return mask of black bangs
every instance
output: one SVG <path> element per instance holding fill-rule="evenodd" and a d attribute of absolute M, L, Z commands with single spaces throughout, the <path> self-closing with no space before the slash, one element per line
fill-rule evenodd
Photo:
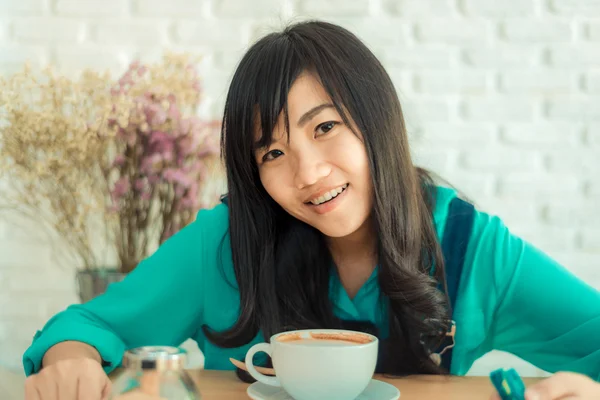
<path fill-rule="evenodd" d="M 260 124 L 260 139 L 254 144 L 258 148 L 268 147 L 273 139 L 273 132 L 279 116 L 283 112 L 286 133 L 289 133 L 289 123 L 287 103 L 288 94 L 294 82 L 307 66 L 306 60 L 301 58 L 291 38 L 287 35 L 281 35 L 266 45 L 257 66 L 257 74 L 254 82 L 255 94 L 254 105 L 253 126 Z"/>
<path fill-rule="evenodd" d="M 238 176 L 252 180 L 251 167 L 255 166 L 254 155 L 257 149 L 269 146 L 273 139 L 273 131 L 280 114 L 284 113 L 286 129 L 289 133 L 289 122 L 287 116 L 287 97 L 294 80 L 308 67 L 301 57 L 290 37 L 284 33 L 273 33 L 266 36 L 252 46 L 241 60 L 232 80 L 225 106 L 223 122 L 222 149 L 226 160 L 230 161 L 229 168 Z M 260 130 L 260 137 L 256 136 L 256 130 Z"/>

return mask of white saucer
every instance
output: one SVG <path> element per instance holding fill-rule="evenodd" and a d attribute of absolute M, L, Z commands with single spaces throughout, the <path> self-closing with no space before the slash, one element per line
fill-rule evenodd
<path fill-rule="evenodd" d="M 355 400 L 397 400 L 400 396 L 400 391 L 394 386 L 385 382 L 374 379 L 372 379 L 366 388 Z M 292 400 L 294 399 L 281 388 L 270 386 L 260 382 L 255 382 L 247 388 L 247 393 L 252 400 Z"/>

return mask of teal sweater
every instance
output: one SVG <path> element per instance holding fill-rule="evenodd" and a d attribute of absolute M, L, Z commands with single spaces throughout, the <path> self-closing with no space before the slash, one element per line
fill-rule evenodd
<path fill-rule="evenodd" d="M 212 209 L 200 211 L 194 221 L 166 242 L 121 282 L 112 284 L 104 294 L 84 304 L 72 305 L 50 319 L 42 329 L 35 334 L 32 343 L 23 356 L 24 371 L 28 375 L 39 371 L 44 353 L 52 346 L 62 341 L 71 340 L 84 342 L 96 348 L 104 360 L 111 364 L 105 367 L 107 373 L 119 365 L 126 349 L 147 345 L 177 345 L 192 337 L 205 355 L 205 369 L 234 370 L 228 359 L 232 357 L 243 360 L 250 346 L 264 340 L 260 332 L 252 342 L 239 348 L 225 349 L 217 347 L 205 338 L 201 327 L 204 323 L 216 330 L 224 330 L 232 326 L 239 316 L 239 291 L 229 283 L 235 282 L 229 240 L 220 248 L 222 237 L 228 234 L 228 209 L 222 203 Z M 510 232 L 499 218 L 477 210 L 459 286 L 453 318 L 457 327 L 450 373 L 464 376 L 477 358 L 494 349 L 510 352 L 547 371 L 576 371 L 600 381 L 600 292 L 580 280 L 546 255 Z M 330 296 L 336 315 L 344 319 L 369 320 L 384 331 L 386 323 L 378 303 L 380 299 L 376 270 L 353 299 L 349 298 L 341 284 L 333 277 Z M 457 195 L 453 190 L 439 187 L 434 217 L 438 237 L 442 239 L 450 201 Z M 224 272 L 219 268 L 219 251 Z"/>

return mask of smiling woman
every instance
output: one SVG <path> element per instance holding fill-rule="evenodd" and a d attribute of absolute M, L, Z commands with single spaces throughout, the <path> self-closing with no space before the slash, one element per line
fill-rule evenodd
<path fill-rule="evenodd" d="M 393 374 L 465 374 L 477 359 L 494 349 L 510 352 L 547 371 L 572 371 L 577 375 L 557 374 L 537 388 L 551 399 L 562 398 L 566 392 L 586 398 L 600 398 L 600 373 L 600 293 L 530 244 L 510 232 L 500 219 L 476 209 L 452 189 L 436 185 L 427 172 L 415 166 L 411 159 L 401 106 L 388 74 L 368 48 L 349 31 L 329 23 L 315 21 L 296 24 L 262 38 L 247 51 L 234 74 L 225 105 L 221 144 L 227 172 L 228 192 L 220 206 L 199 212 L 196 220 L 165 243 L 121 282 L 111 285 L 105 294 L 83 305 L 73 305 L 47 322 L 23 357 L 31 394 L 47 388 L 73 388 L 78 381 L 97 393 L 107 387 L 105 375 L 119 365 L 126 349 L 147 345 L 177 345 L 192 336 L 205 354 L 206 369 L 234 369 L 229 358 L 243 360 L 250 347 L 282 331 L 318 328 L 361 330 L 378 336 L 377 371 Z"/>

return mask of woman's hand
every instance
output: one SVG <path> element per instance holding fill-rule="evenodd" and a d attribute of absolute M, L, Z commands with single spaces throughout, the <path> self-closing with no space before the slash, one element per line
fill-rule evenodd
<path fill-rule="evenodd" d="M 72 359 L 65 359 L 45 367 L 38 373 L 27 378 L 25 384 L 25 400 L 107 400 L 110 394 L 111 383 L 100 363 L 93 359 L 87 358 L 76 358 Z"/>
<path fill-rule="evenodd" d="M 525 400 L 585 400 L 600 399 L 600 383 L 594 381 L 590 378 L 582 374 L 567 372 L 559 372 L 528 387 L 525 393 Z M 500 400 L 499 394 L 494 394 L 490 400 Z"/>

